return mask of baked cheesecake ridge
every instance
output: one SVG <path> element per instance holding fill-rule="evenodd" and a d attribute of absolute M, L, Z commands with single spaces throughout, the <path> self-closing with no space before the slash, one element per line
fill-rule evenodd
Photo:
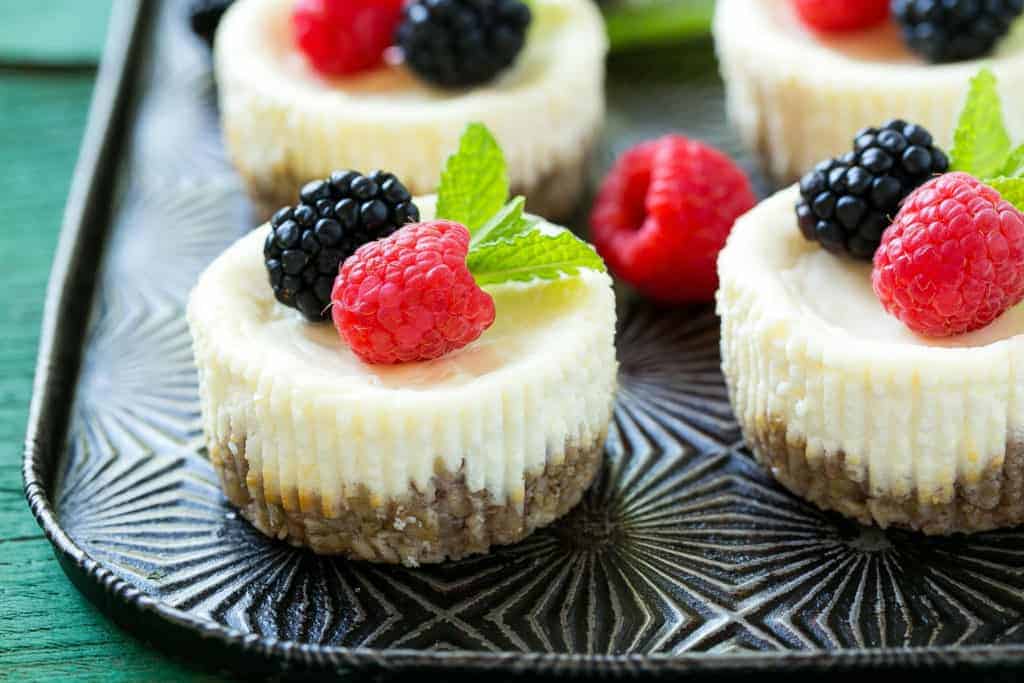
<path fill-rule="evenodd" d="M 434 360 L 383 365 L 366 364 L 354 355 L 330 324 L 310 323 L 298 312 L 276 301 L 261 254 L 271 226 L 264 226 L 238 241 L 209 266 L 191 295 L 188 311 L 200 381 L 201 406 L 209 456 L 229 500 L 264 534 L 319 552 L 365 560 L 412 565 L 455 559 L 519 540 L 565 513 L 580 500 L 601 466 L 616 386 L 615 299 L 608 274 L 584 268 L 575 276 L 543 282 L 510 282 L 486 286 L 497 310 L 493 325 L 471 344 Z M 434 199 L 418 197 L 414 200 L 427 221 L 434 216 Z M 538 229 L 555 236 L 565 230 L 543 221 Z"/>
<path fill-rule="evenodd" d="M 1018 306 L 984 329 L 941 339 L 920 338 L 883 310 L 871 289 L 871 264 L 832 255 L 799 234 L 793 208 L 800 196 L 794 186 L 766 200 L 738 221 L 719 260 L 722 365 L 736 417 L 756 457 L 790 490 L 825 509 L 834 510 L 866 524 L 907 527 L 932 534 L 980 531 L 1024 522 L 1024 359 L 1024 312 Z"/>
<path fill-rule="evenodd" d="M 229 156 L 265 217 L 292 198 L 295 188 L 340 168 L 372 169 L 386 167 L 400 177 L 415 196 L 438 191 L 438 171 L 469 122 L 484 122 L 499 140 L 507 157 L 513 193 L 528 197 L 531 212 L 558 220 L 570 216 L 583 192 L 587 161 L 602 126 L 605 112 L 604 83 L 607 41 L 600 13 L 591 0 L 538 0 L 532 3 L 533 25 L 515 64 L 488 82 L 458 89 L 443 89 L 421 81 L 409 66 L 383 65 L 370 71 L 334 78 L 315 73 L 297 49 L 290 31 L 291 0 L 237 0 L 221 22 L 215 45 L 215 65 L 222 122 Z"/>
<path fill-rule="evenodd" d="M 850 138 L 864 126 L 898 116 L 912 120 L 930 130 L 941 146 L 949 146 L 970 80 L 983 64 L 999 77 L 1009 128 L 1018 136 L 1024 135 L 1024 47 L 1018 34 L 1001 40 L 979 59 L 931 63 L 905 43 L 897 16 L 865 29 L 827 34 L 802 24 L 790 0 L 719 0 L 716 4 L 713 31 L 722 77 L 725 82 L 728 117 L 748 148 L 758 156 L 773 179 L 780 184 L 790 184 L 821 160 L 848 150 Z M 935 1 L 933 14 L 946 11 Z M 919 35 L 943 35 L 932 29 Z M 978 8 L 990 3 L 972 3 Z M 861 2 L 843 3 L 854 7 Z"/>

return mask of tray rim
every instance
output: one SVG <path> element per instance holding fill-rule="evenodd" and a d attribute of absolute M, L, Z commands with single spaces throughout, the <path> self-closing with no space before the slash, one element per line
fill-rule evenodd
<path fill-rule="evenodd" d="M 446 651 L 318 646 L 248 634 L 203 620 L 151 597 L 92 558 L 61 528 L 50 499 L 45 463 L 56 458 L 66 439 L 69 404 L 75 390 L 89 306 L 69 317 L 71 291 L 80 302 L 84 291 L 93 299 L 96 272 L 109 222 L 105 216 L 128 114 L 126 105 L 138 73 L 138 56 L 156 9 L 155 0 L 115 0 L 88 116 L 88 122 L 75 169 L 48 284 L 27 427 L 22 468 L 25 496 L 35 519 L 54 548 L 58 563 L 75 586 L 103 613 L 133 635 L 147 637 L 164 650 L 167 643 L 187 643 L 208 658 L 240 668 L 265 672 L 267 664 L 288 669 L 389 670 L 503 671 L 508 673 L 703 674 L 772 671 L 802 672 L 926 666 L 1004 666 L 1024 664 L 1024 645 L 937 646 L 864 649 L 754 651 L 728 654 L 701 652 L 617 655 L 455 650 Z"/>

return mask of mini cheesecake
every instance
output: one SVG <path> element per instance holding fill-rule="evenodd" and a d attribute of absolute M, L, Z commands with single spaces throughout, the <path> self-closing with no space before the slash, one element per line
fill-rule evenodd
<path fill-rule="evenodd" d="M 766 200 L 738 221 L 719 260 L 720 287 L 717 302 L 722 328 L 722 364 L 736 416 L 755 455 L 786 488 L 825 509 L 835 510 L 862 523 L 912 528 L 931 534 L 978 531 L 1022 523 L 1024 515 L 1024 306 L 1014 307 L 986 328 L 941 340 L 917 336 L 884 310 L 871 288 L 871 263 L 838 257 L 803 239 L 792 211 L 799 192 L 792 187 Z"/>
<path fill-rule="evenodd" d="M 601 465 L 616 383 L 615 302 L 609 276 L 587 269 L 575 277 L 541 283 L 510 283 L 487 288 L 496 303 L 496 323 L 475 342 L 437 360 L 385 366 L 364 364 L 344 345 L 332 325 L 307 323 L 298 312 L 278 304 L 266 280 L 262 252 L 267 225 L 236 242 L 207 269 L 192 293 L 187 311 L 200 379 L 200 395 L 209 456 L 229 500 L 264 534 L 326 554 L 413 566 L 487 551 L 492 545 L 514 543 L 569 511 L 580 499 Z M 433 216 L 433 199 L 415 200 L 426 218 Z M 543 230 L 562 230 L 546 223 Z"/>
<path fill-rule="evenodd" d="M 533 212 L 551 218 L 563 218 L 572 212 L 583 190 L 585 164 L 604 119 L 604 61 L 607 45 L 602 18 L 591 0 L 536 0 L 530 5 L 534 18 L 526 45 L 513 67 L 486 85 L 466 90 L 440 90 L 423 83 L 402 67 L 384 67 L 348 78 L 325 78 L 312 70 L 293 42 L 290 27 L 291 0 L 238 0 L 223 19 L 217 33 L 215 63 L 223 127 L 230 156 L 264 215 L 292 201 L 293 189 L 342 167 L 364 170 L 387 168 L 400 177 L 415 195 L 436 191 L 439 171 L 469 122 L 483 122 L 494 134 L 506 154 L 513 193 L 526 195 Z"/>
<path fill-rule="evenodd" d="M 906 47 L 894 22 L 858 32 L 823 35 L 803 26 L 790 2 L 779 0 L 718 0 L 714 22 L 715 43 L 726 88 L 728 115 L 748 146 L 758 154 L 774 179 L 781 183 L 792 182 L 818 162 L 848 150 L 849 142 L 859 129 L 895 118 L 911 119 L 932 131 L 938 145 L 949 148 L 970 79 L 985 65 L 999 78 L 1009 128 L 1014 137 L 1024 136 L 1024 34 L 1019 28 L 1002 41 L 989 58 L 941 65 L 929 64 Z"/>

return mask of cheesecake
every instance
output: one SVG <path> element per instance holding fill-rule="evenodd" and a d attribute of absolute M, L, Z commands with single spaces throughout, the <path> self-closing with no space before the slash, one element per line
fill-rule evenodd
<path fill-rule="evenodd" d="M 825 34 L 811 30 L 801 22 L 791 2 L 779 0 L 718 0 L 713 25 L 715 44 L 725 85 L 728 116 L 746 143 L 760 158 L 771 177 L 782 185 L 794 181 L 819 161 L 844 152 L 856 132 L 865 126 L 896 117 L 915 121 L 932 131 L 938 144 L 948 149 L 970 80 L 982 65 L 988 67 L 999 79 L 1007 116 L 1007 125 L 1014 137 L 1024 136 L 1024 31 L 1020 25 L 985 58 L 945 64 L 930 64 L 907 47 L 894 20 L 850 33 Z"/>
<path fill-rule="evenodd" d="M 933 534 L 980 531 L 1024 522 L 1024 336 L 1024 306 L 1017 305 L 980 330 L 944 337 L 921 337 L 887 312 L 872 289 L 872 263 L 830 253 L 802 235 L 794 211 L 800 192 L 794 186 L 771 197 L 738 220 L 720 257 L 717 309 L 720 316 L 722 365 L 736 417 L 755 456 L 788 489 L 822 508 L 836 511 L 865 524 L 905 527 Z"/>
<path fill-rule="evenodd" d="M 437 191 L 438 171 L 469 121 L 487 124 L 505 151 L 513 192 L 527 196 L 533 213 L 556 219 L 570 215 L 583 191 L 586 162 L 602 126 L 604 115 L 604 60 L 608 45 L 601 16 L 591 0 L 536 0 L 530 4 L 533 20 L 524 48 L 513 66 L 487 84 L 461 89 L 442 89 L 419 80 L 409 68 L 388 64 L 350 76 L 329 78 L 312 69 L 294 43 L 290 28 L 291 0 L 238 0 L 222 19 L 215 45 L 215 67 L 223 129 L 229 154 L 264 216 L 290 202 L 295 188 L 340 168 L 387 168 L 400 176 L 415 195 Z"/>
<path fill-rule="evenodd" d="M 582 269 L 576 276 L 541 282 L 509 282 L 486 287 L 495 304 L 494 324 L 471 344 L 435 360 L 384 365 L 365 364 L 348 348 L 330 324 L 313 324 L 275 299 L 262 261 L 269 225 L 242 238 L 214 261 L 192 291 L 187 312 L 200 379 L 201 406 L 209 456 L 230 502 L 263 534 L 322 553 L 411 566 L 462 557 L 519 540 L 564 514 L 579 501 L 601 466 L 616 384 L 615 300 L 608 274 Z M 436 206 L 432 197 L 414 199 L 424 221 L 433 217 Z M 564 232 L 559 226 L 541 222 L 538 228 L 549 235 Z"/>

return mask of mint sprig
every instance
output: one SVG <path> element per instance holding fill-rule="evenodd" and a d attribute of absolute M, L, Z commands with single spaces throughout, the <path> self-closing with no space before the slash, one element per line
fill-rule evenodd
<path fill-rule="evenodd" d="M 1024 145 L 1020 145 L 1010 153 L 1005 164 L 1001 175 L 1008 177 L 1015 177 L 1024 175 Z"/>
<path fill-rule="evenodd" d="M 950 170 L 968 173 L 996 189 L 1005 200 L 1024 212 L 1024 143 L 1014 148 L 1006 125 L 996 76 L 988 69 L 982 69 L 971 81 L 965 105 L 961 113 L 954 136 L 954 144 L 950 153 L 951 159 Z"/>
<path fill-rule="evenodd" d="M 593 248 L 567 231 L 551 235 L 535 229 L 511 238 L 487 243 L 470 251 L 467 261 L 470 271 L 480 286 L 514 281 L 550 280 L 577 275 L 581 269 L 604 271 L 604 263 Z"/>
<path fill-rule="evenodd" d="M 442 173 L 437 202 L 437 216 L 463 224 L 473 233 L 487 222 L 506 202 L 509 192 L 509 184 L 504 156 L 500 147 L 486 127 L 477 122 L 468 126 L 461 139 L 458 151 L 449 158 Z"/>
<path fill-rule="evenodd" d="M 508 202 L 509 183 L 505 158 L 497 142 L 485 126 L 475 123 L 468 126 L 460 142 L 458 151 L 449 158 L 441 177 L 436 213 L 437 217 L 461 223 L 470 231 L 471 239 L 467 264 L 477 283 L 482 286 L 514 281 L 551 280 L 575 276 L 583 269 L 606 271 L 604 263 L 591 246 L 568 231 L 546 232 L 538 228 L 539 220 L 525 214 L 525 198 L 517 197 Z"/>
<path fill-rule="evenodd" d="M 502 239 L 510 239 L 528 231 L 537 223 L 536 219 L 529 218 L 524 216 L 525 198 L 518 196 L 503 206 L 487 223 L 471 234 L 471 247 L 484 244 Z"/>
<path fill-rule="evenodd" d="M 1009 202 L 1019 209 L 1024 208 L 1024 178 L 1016 177 L 1001 177 L 986 181 L 988 185 L 998 191 L 1003 199 Z"/>
<path fill-rule="evenodd" d="M 1011 155 L 1011 140 L 1005 124 L 995 75 L 989 69 L 982 69 L 971 81 L 966 102 L 954 134 L 954 143 L 951 153 L 951 170 L 965 172 L 982 179 L 1006 175 L 1008 165 L 1020 167 L 1020 159 L 1016 151 Z M 1016 156 L 1015 160 L 1011 161 L 1011 156 Z"/>

